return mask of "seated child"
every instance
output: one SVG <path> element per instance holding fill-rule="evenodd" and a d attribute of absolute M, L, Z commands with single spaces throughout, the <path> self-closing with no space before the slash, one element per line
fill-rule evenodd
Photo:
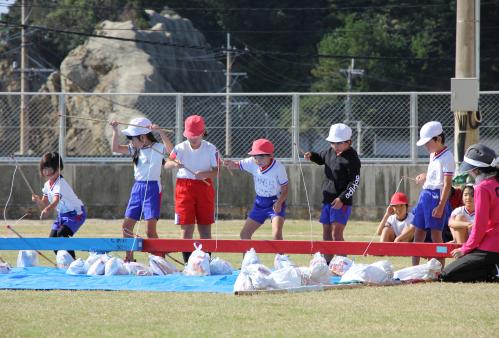
<path fill-rule="evenodd" d="M 397 191 L 392 197 L 389 205 L 386 210 L 385 214 L 378 227 L 377 234 L 381 236 L 380 239 L 381 242 L 409 242 L 413 240 L 415 229 L 411 224 L 414 216 L 412 213 L 408 213 L 408 200 L 406 194 Z"/>
<path fill-rule="evenodd" d="M 474 189 L 472 185 L 467 185 L 463 190 L 462 198 L 464 205 L 453 210 L 450 217 L 449 224 L 450 229 L 455 242 L 459 244 L 465 243 L 468 238 L 471 228 L 473 224 L 475 215 L 474 196 Z"/>

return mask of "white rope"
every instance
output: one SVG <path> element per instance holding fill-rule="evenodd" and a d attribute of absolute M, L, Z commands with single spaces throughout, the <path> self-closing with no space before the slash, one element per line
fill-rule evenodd
<path fill-rule="evenodd" d="M 215 236 L 216 252 L 218 249 L 218 228 L 219 208 L 219 187 L 220 175 L 221 157 L 219 151 L 217 150 L 218 157 L 217 160 L 217 173 L 216 194 L 216 202 L 215 223 Z M 211 259 L 214 257 L 210 257 Z"/>
<path fill-rule="evenodd" d="M 14 183 L 15 177 L 16 172 L 18 168 L 17 164 L 16 164 L 14 169 L 12 177 L 11 184 L 10 192 L 8 198 L 4 207 L 3 215 L 5 223 L 7 223 L 6 214 L 7 208 L 9 203 L 12 196 Z M 4 237 L 5 239 L 5 236 L 1 236 Z"/>
<path fill-rule="evenodd" d="M 308 192 L 302 167 L 301 159 L 298 155 L 298 160 L 300 173 L 303 181 L 304 191 L 305 189 L 305 194 L 307 202 L 309 216 L 310 232 L 310 239 L 311 251 L 313 248 L 313 229 L 312 216 L 310 203 L 309 199 Z M 297 144 L 295 142 L 294 144 L 299 155 L 300 151 Z"/>

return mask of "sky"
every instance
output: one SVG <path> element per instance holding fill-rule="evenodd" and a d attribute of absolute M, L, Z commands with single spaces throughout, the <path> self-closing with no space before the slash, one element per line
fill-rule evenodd
<path fill-rule="evenodd" d="M 9 5 L 14 3 L 16 1 L 14 0 L 1 0 L 0 3 L 0 13 L 7 13 L 8 11 L 8 7 Z"/>

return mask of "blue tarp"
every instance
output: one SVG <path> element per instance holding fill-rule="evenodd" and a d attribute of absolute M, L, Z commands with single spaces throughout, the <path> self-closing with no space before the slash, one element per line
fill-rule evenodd
<path fill-rule="evenodd" d="M 54 268 L 42 267 L 30 267 L 28 268 L 13 268 L 9 274 L 0 274 L 0 289 L 52 290 L 102 290 L 125 291 L 148 291 L 171 292 L 201 292 L 224 293 L 232 293 L 234 284 L 239 272 L 235 270 L 232 275 L 222 276 L 207 276 L 201 277 L 178 274 L 163 276 L 102 276 L 70 275 L 66 274 L 64 270 Z M 338 277 L 331 277 L 331 283 L 338 283 L 340 278 Z"/>

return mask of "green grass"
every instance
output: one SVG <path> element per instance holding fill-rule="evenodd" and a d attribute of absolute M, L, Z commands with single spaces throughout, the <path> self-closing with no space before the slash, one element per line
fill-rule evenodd
<path fill-rule="evenodd" d="M 19 336 L 48 336 L 52 337 L 85 336 L 143 336 L 148 337 L 165 336 L 188 337 L 238 336 L 275 336 L 279 337 L 318 336 L 412 336 L 499 337 L 499 289 L 497 285 L 428 283 L 393 287 L 375 287 L 296 294 L 274 294 L 250 296 L 236 296 L 222 294 L 76 291 L 0 291 L 0 335 L 8 337 Z M 120 221 L 91 220 L 78 232 L 78 237 L 120 237 Z M 351 222 L 345 232 L 346 240 L 369 241 L 377 226 L 372 222 Z M 50 221 L 21 221 L 15 228 L 26 237 L 46 237 L 50 227 Z M 310 240 L 310 224 L 305 221 L 287 221 L 284 233 L 286 239 Z M 225 221 L 218 224 L 218 238 L 236 238 L 243 221 Z M 158 228 L 160 237 L 179 237 L 178 228 L 169 221 L 160 221 Z M 239 254 L 220 254 L 237 268 L 243 257 Z M 397 269 L 410 265 L 410 258 L 390 257 Z M 266 225 L 256 233 L 255 239 L 270 238 L 270 227 Z M 292 260 L 301 265 L 307 265 L 310 255 L 292 255 Z M 14 263 L 18 252 L 0 252 L 4 260 Z M 321 232 L 320 225 L 313 223 L 312 239 L 319 239 Z M 272 266 L 273 255 L 259 255 L 265 265 Z M 382 258 L 370 257 L 354 257 L 357 262 L 371 262 Z M 146 256 L 139 253 L 136 258 L 143 261 Z M 0 235 L 10 236 L 3 227 Z M 77 252 L 85 259 L 88 253 Z M 46 251 L 47 256 L 54 257 L 53 253 Z M 141 224 L 141 234 L 145 230 Z"/>

